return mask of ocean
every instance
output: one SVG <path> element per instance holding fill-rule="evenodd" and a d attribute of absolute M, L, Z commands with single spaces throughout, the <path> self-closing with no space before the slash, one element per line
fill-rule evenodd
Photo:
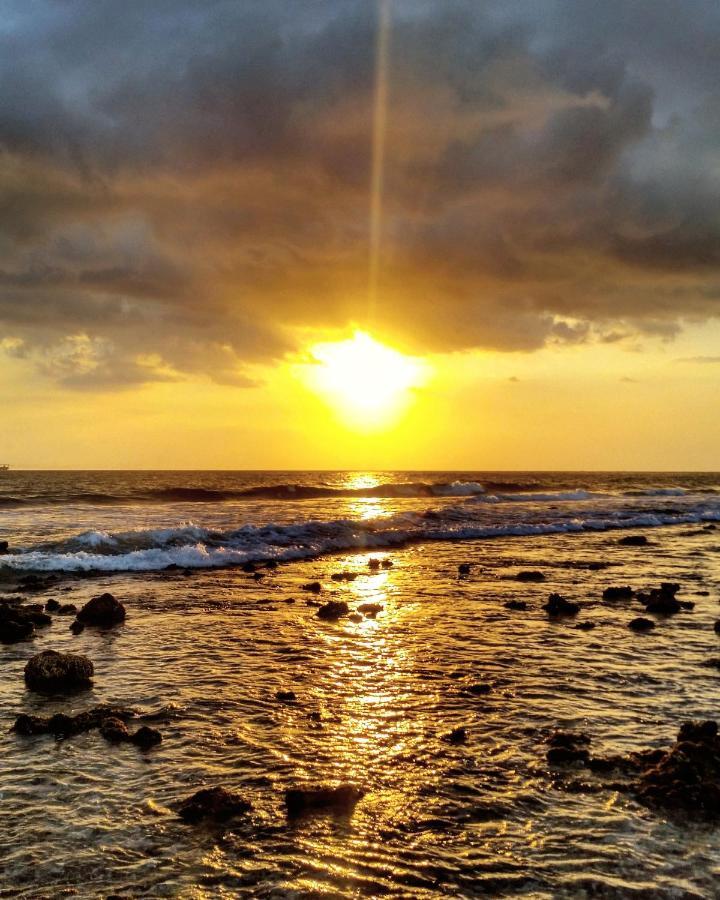
<path fill-rule="evenodd" d="M 594 753 L 608 756 L 671 746 L 682 721 L 717 717 L 720 570 L 720 473 L 358 472 L 10 472 L 0 473 L 0 537 L 9 547 L 0 558 L 0 589 L 11 602 L 75 604 L 107 591 L 126 604 L 127 620 L 114 628 L 71 632 L 72 617 L 56 614 L 28 640 L 0 645 L 0 897 L 352 898 L 356 897 L 705 898 L 718 896 L 720 832 L 698 816 L 648 806 L 618 782 L 581 768 L 549 766 L 546 741 L 555 729 L 587 733 Z M 64 738 L 11 732 L 16 715 L 76 714 L 101 704 L 125 705 L 162 732 L 162 744 L 149 750 L 108 742 L 95 730 Z M 93 685 L 76 694 L 42 695 L 25 687 L 22 670 L 32 655 L 47 649 L 84 654 L 94 663 Z M 367 793 L 351 813 L 287 817 L 283 791 L 308 783 L 361 785 Z M 239 792 L 253 805 L 250 814 L 222 823 L 188 826 L 177 817 L 178 803 L 200 788 L 220 785 Z M 651 615 L 656 628 L 642 635 L 627 627 L 644 609 L 636 597 L 607 602 L 605 588 L 622 585 L 646 591 L 674 581 L 686 607 L 675 615 Z M 579 614 L 553 619 L 543 608 L 551 592 L 580 605 Z M 324 621 L 317 611 L 328 600 L 346 602 L 352 615 Z M 447 736 L 462 726 L 468 739 L 455 745 Z M 295 700 L 281 701 L 276 692 L 293 691 Z M 365 602 L 381 608 L 365 615 Z"/>

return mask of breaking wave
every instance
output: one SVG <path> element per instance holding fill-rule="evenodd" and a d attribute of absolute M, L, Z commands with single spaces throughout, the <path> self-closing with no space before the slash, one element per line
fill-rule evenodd
<path fill-rule="evenodd" d="M 47 571 L 158 571 L 168 567 L 199 568 L 241 565 L 246 562 L 285 561 L 316 558 L 336 552 L 372 550 L 396 547 L 418 542 L 474 540 L 507 536 L 517 537 L 689 524 L 720 521 L 720 506 L 703 504 L 683 509 L 648 510 L 620 507 L 606 503 L 581 515 L 573 508 L 553 513 L 553 507 L 517 508 L 516 515 L 504 510 L 501 517 L 492 517 L 492 504 L 481 506 L 467 502 L 461 505 L 366 520 L 339 519 L 323 521 L 317 520 L 291 524 L 244 525 L 231 530 L 211 530 L 189 521 L 176 527 L 141 529 L 117 532 L 87 531 L 55 544 L 49 544 L 3 555 L 2 565 L 16 569 Z"/>

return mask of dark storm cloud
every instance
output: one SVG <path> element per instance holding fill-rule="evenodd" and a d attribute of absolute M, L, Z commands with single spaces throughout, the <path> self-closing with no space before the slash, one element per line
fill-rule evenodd
<path fill-rule="evenodd" d="M 43 373 L 69 386 L 106 388 L 203 372 L 223 383 L 249 384 L 243 365 L 281 358 L 293 345 L 293 326 L 338 327 L 366 318 L 367 222 L 375 14 L 368 0 L 232 0 L 163 0 L 117 3 L 112 0 L 6 2 L 0 36 L 0 334 L 5 351 L 35 360 Z M 476 0 L 396 0 L 394 5 L 381 300 L 373 326 L 419 350 L 449 350 L 476 347 L 531 351 L 548 343 L 619 339 L 639 331 L 672 338 L 685 318 L 702 319 L 720 313 L 720 185 L 716 164 L 720 141 L 720 9 L 714 0 L 582 0 L 483 2 Z"/>

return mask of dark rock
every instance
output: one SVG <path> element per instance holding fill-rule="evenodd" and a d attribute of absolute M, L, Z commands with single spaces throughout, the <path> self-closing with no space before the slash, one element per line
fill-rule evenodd
<path fill-rule="evenodd" d="M 347 603 L 343 601 L 330 601 L 318 608 L 317 616 L 323 620 L 334 621 L 349 614 L 349 608 Z"/>
<path fill-rule="evenodd" d="M 632 599 L 634 595 L 634 592 L 632 588 L 628 586 L 612 586 L 605 589 L 602 595 L 603 599 L 608 601 Z"/>
<path fill-rule="evenodd" d="M 130 739 L 130 735 L 126 725 L 121 719 L 113 717 L 109 717 L 102 722 L 99 729 L 101 736 L 110 742 L 117 743 L 128 741 Z"/>
<path fill-rule="evenodd" d="M 696 595 L 705 597 L 710 595 L 710 592 L 706 590 L 700 590 L 695 592 Z"/>
<path fill-rule="evenodd" d="M 467 732 L 465 727 L 458 727 L 442 737 L 448 743 L 455 745 L 460 745 L 466 743 L 467 739 Z"/>
<path fill-rule="evenodd" d="M 720 634 L 720 620 L 719 620 L 714 623 L 714 629 L 715 633 Z"/>
<path fill-rule="evenodd" d="M 81 633 L 85 630 L 85 625 L 81 622 L 76 619 L 70 626 L 71 632 L 76 635 Z"/>
<path fill-rule="evenodd" d="M 274 570 L 278 568 L 279 563 L 275 560 L 267 560 L 265 563 L 265 567 L 270 570 Z"/>
<path fill-rule="evenodd" d="M 539 571 L 521 571 L 515 576 L 517 580 L 524 582 L 541 582 L 545 581 L 545 575 Z"/>
<path fill-rule="evenodd" d="M 587 631 L 592 630 L 596 628 L 596 623 L 590 621 L 587 621 L 576 624 L 575 627 L 578 630 Z"/>
<path fill-rule="evenodd" d="M 92 662 L 86 657 L 69 653 L 60 653 L 50 650 L 46 650 L 30 659 L 27 663 L 24 670 L 25 681 L 29 689 L 46 692 L 52 692 L 89 686 L 94 671 Z"/>
<path fill-rule="evenodd" d="M 293 604 L 297 601 L 293 598 L 286 598 L 283 602 L 287 604 Z"/>
<path fill-rule="evenodd" d="M 122 707 L 99 706 L 73 716 L 62 714 L 57 714 L 49 718 L 24 715 L 18 716 L 12 729 L 17 733 L 25 735 L 36 734 L 51 734 L 58 736 L 66 737 L 86 732 L 93 729 L 102 727 L 104 723 L 111 721 L 118 722 L 122 725 L 124 721 L 133 717 L 133 711 Z"/>
<path fill-rule="evenodd" d="M 364 616 L 357 612 L 353 612 L 348 615 L 348 620 L 352 622 L 357 624 L 364 621 Z"/>
<path fill-rule="evenodd" d="M 654 588 L 650 590 L 649 594 L 638 594 L 638 598 L 645 606 L 647 612 L 667 615 L 671 615 L 675 614 L 684 608 L 691 608 L 695 605 L 689 601 L 678 601 L 675 596 L 680 587 L 678 583 L 671 583 L 663 582 L 659 588 Z"/>
<path fill-rule="evenodd" d="M 275 697 L 278 700 L 282 702 L 293 702 L 297 700 L 297 696 L 294 692 L 290 690 L 286 691 L 281 690 L 276 692 Z"/>
<path fill-rule="evenodd" d="M 631 535 L 620 538 L 617 543 L 624 546 L 644 546 L 648 544 L 648 538 L 643 535 Z"/>
<path fill-rule="evenodd" d="M 3 554 L 8 552 L 9 548 L 9 543 L 10 542 L 2 540 L 4 541 L 0 541 L 0 554 Z"/>
<path fill-rule="evenodd" d="M 265 578 L 266 574 L 262 572 L 255 571 L 252 575 L 252 576 L 255 581 L 259 581 Z"/>
<path fill-rule="evenodd" d="M 548 599 L 547 603 L 543 607 L 551 617 L 569 616 L 573 616 L 579 613 L 580 609 L 579 604 L 567 600 L 558 594 L 551 594 Z"/>
<path fill-rule="evenodd" d="M 318 594 L 322 591 L 322 586 L 320 582 L 316 581 L 305 584 L 302 586 L 302 590 L 309 592 Z"/>
<path fill-rule="evenodd" d="M 57 610 L 58 615 L 77 615 L 77 608 L 75 604 L 69 603 L 60 606 Z"/>
<path fill-rule="evenodd" d="M 384 569 L 388 569 L 392 568 L 394 564 L 392 560 L 388 558 L 385 558 L 381 560 L 381 567 Z"/>
<path fill-rule="evenodd" d="M 700 664 L 701 667 L 712 668 L 720 670 L 720 658 L 712 658 L 702 661 Z"/>
<path fill-rule="evenodd" d="M 344 571 L 330 574 L 333 581 L 340 582 L 344 581 L 346 582 L 350 582 L 354 581 L 357 577 L 357 573 L 348 571 Z"/>
<path fill-rule="evenodd" d="M 24 618 L 37 627 L 46 627 L 52 625 L 52 618 L 42 611 L 28 610 L 21 610 L 24 614 Z"/>
<path fill-rule="evenodd" d="M 137 746 L 141 749 L 146 750 L 162 742 L 162 734 L 156 729 L 146 726 L 141 726 L 130 738 L 130 742 Z"/>
<path fill-rule="evenodd" d="M 589 751 L 590 739 L 585 733 L 579 733 L 555 731 L 546 739 L 549 746 L 546 756 L 548 762 L 552 765 L 561 765 L 579 762 L 585 764 L 589 759 Z"/>
<path fill-rule="evenodd" d="M 33 623 L 25 619 L 9 619 L 0 619 L 0 642 L 6 644 L 14 643 L 32 638 L 35 634 Z"/>
<path fill-rule="evenodd" d="M 463 563 L 458 565 L 458 571 L 460 575 L 467 575 L 471 573 L 471 565 L 468 563 Z"/>
<path fill-rule="evenodd" d="M 49 599 L 45 605 L 45 609 L 49 612 L 55 612 L 59 610 L 61 605 L 56 599 Z"/>
<path fill-rule="evenodd" d="M 464 688 L 461 693 L 475 696 L 488 695 L 492 690 L 491 684 L 486 683 L 476 683 Z"/>
<path fill-rule="evenodd" d="M 695 720 L 683 722 L 678 732 L 677 741 L 692 741 L 692 742 L 713 740 L 718 735 L 718 727 L 717 722 L 710 720 L 701 721 Z"/>
<path fill-rule="evenodd" d="M 704 526 L 703 530 L 706 531 L 713 531 L 717 530 L 717 525 L 713 524 L 709 524 L 705 526 Z"/>
<path fill-rule="evenodd" d="M 374 602 L 365 602 L 358 605 L 357 610 L 365 615 L 365 616 L 373 618 L 384 609 L 382 604 Z"/>
<path fill-rule="evenodd" d="M 110 593 L 105 593 L 88 601 L 77 614 L 77 619 L 84 624 L 102 627 L 110 627 L 124 621 L 126 617 L 126 611 L 124 605 L 120 602 Z"/>
<path fill-rule="evenodd" d="M 516 600 L 512 599 L 504 603 L 504 607 L 511 610 L 522 611 L 526 611 L 529 607 L 527 602 L 522 600 Z"/>
<path fill-rule="evenodd" d="M 251 804 L 238 794 L 220 787 L 198 790 L 194 795 L 181 802 L 178 811 L 179 817 L 187 823 L 196 823 L 205 819 L 222 822 L 239 815 L 249 812 L 252 808 Z"/>
<path fill-rule="evenodd" d="M 368 560 L 368 568 L 374 571 L 376 571 L 380 568 L 381 564 L 380 560 L 376 558 L 372 558 Z"/>
<path fill-rule="evenodd" d="M 327 810 L 337 813 L 350 814 L 359 800 L 367 793 L 364 789 L 352 784 L 342 784 L 334 787 L 322 786 L 307 786 L 288 789 L 285 793 L 285 804 L 289 815 L 293 816 L 316 811 Z"/>
<path fill-rule="evenodd" d="M 637 632 L 646 632 L 655 628 L 655 624 L 652 620 L 642 617 L 636 617 L 628 623 L 628 628 Z"/>

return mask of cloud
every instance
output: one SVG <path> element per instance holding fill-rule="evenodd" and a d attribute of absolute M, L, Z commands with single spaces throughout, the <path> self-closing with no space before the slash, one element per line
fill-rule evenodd
<path fill-rule="evenodd" d="M 360 0 L 314 0 L 292 5 L 276 0 L 127 0 L 74 0 L 28 4 L 10 0 L 0 38 L 0 328 L 45 375 L 68 385 L 108 387 L 203 373 L 223 383 L 251 384 L 254 363 L 280 360 L 309 328 L 330 329 L 366 322 L 368 188 L 375 32 L 374 5 Z M 672 339 L 686 318 L 701 320 L 720 313 L 720 186 L 716 163 L 720 140 L 720 8 L 710 0 L 625 0 L 490 4 L 468 0 L 395 0 L 380 301 L 371 328 L 419 352 L 482 348 L 531 351 L 549 343 L 609 342 L 640 333 Z M 85 337 L 100 355 L 91 368 L 67 347 Z"/>

